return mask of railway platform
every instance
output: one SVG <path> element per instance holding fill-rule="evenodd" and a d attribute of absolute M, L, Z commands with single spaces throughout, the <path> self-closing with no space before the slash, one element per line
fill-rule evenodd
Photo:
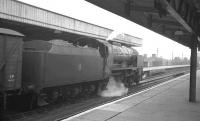
<path fill-rule="evenodd" d="M 200 71 L 198 71 L 197 76 L 197 101 L 194 103 L 189 103 L 189 75 L 185 75 L 169 81 L 164 84 L 158 85 L 158 86 L 129 97 L 123 100 L 98 108 L 86 113 L 67 120 L 74 121 L 200 121 Z"/>

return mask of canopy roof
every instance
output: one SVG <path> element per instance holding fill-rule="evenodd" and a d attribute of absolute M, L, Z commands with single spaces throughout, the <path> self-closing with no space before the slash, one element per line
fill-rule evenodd
<path fill-rule="evenodd" d="M 30 2 L 25 3 L 15 0 L 0 0 L 0 22 L 1 20 L 0 28 L 6 28 L 14 30 L 19 32 L 25 35 L 25 39 L 23 40 L 30 40 L 37 39 L 48 40 L 53 38 L 64 39 L 70 39 L 72 40 L 83 36 L 85 37 L 89 37 L 106 40 L 110 34 L 112 34 L 113 30 L 103 27 L 96 25 L 83 21 L 73 18 L 67 16 L 67 15 L 56 13 L 56 12 L 52 10 L 47 10 L 33 5 L 27 4 Z M 142 44 L 142 39 L 131 35 L 125 34 L 123 35 L 125 36 L 121 37 L 120 36 L 115 38 L 115 41 L 122 43 L 128 44 L 132 46 L 141 46 Z M 54 1 L 56 5 L 58 1 Z M 6 29 L 5 33 L 9 31 L 7 30 Z M 48 6 L 48 4 L 45 5 Z"/>
<path fill-rule="evenodd" d="M 105 9 L 125 18 L 130 20 L 145 27 L 165 36 L 178 42 L 179 43 L 189 47 L 191 47 L 191 43 L 193 39 L 190 38 L 194 35 L 199 36 L 200 24 L 199 18 L 200 14 L 200 1 L 198 0 L 85 0 Z M 198 40 L 198 44 L 199 46 L 199 42 Z"/>

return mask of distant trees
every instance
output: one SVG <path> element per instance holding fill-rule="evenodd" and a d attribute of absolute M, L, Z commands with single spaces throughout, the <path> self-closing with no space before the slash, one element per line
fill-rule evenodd
<path fill-rule="evenodd" d="M 189 59 L 185 57 L 182 59 L 180 57 L 176 57 L 172 60 L 171 61 L 172 65 L 189 65 L 190 64 L 190 60 Z"/>
<path fill-rule="evenodd" d="M 174 57 L 173 60 L 165 59 L 161 57 L 157 57 L 156 54 L 152 54 L 152 55 L 151 57 L 147 57 L 147 54 L 145 54 L 143 55 L 144 61 L 143 63 L 144 67 L 160 66 L 176 65 L 188 65 L 190 64 L 190 60 L 186 57 L 182 58 L 178 57 Z M 199 55 L 199 59 L 200 61 L 200 57 Z"/>

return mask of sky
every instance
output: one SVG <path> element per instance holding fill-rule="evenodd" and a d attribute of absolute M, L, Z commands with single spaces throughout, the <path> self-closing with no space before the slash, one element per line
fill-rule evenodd
<path fill-rule="evenodd" d="M 170 59 L 172 58 L 172 54 L 173 52 L 173 57 L 190 57 L 190 50 L 189 48 L 179 44 L 165 37 L 145 28 L 135 23 L 125 19 L 117 15 L 100 8 L 94 5 L 83 0 L 18 0 L 32 5 L 52 11 L 58 13 L 77 19 L 84 21 L 104 27 L 117 31 L 123 32 L 143 39 L 143 43 L 142 47 L 138 47 L 136 48 L 139 52 L 141 54 L 148 54 L 148 56 L 153 55 L 151 54 L 156 54 L 158 49 L 158 56 L 162 56 L 163 58 Z"/>

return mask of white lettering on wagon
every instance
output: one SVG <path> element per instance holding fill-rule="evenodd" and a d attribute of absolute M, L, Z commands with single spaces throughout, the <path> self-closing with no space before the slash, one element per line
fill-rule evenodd
<path fill-rule="evenodd" d="M 14 77 L 15 79 L 15 75 L 14 74 L 10 74 L 8 80 L 8 82 L 14 82 L 15 81 Z"/>

